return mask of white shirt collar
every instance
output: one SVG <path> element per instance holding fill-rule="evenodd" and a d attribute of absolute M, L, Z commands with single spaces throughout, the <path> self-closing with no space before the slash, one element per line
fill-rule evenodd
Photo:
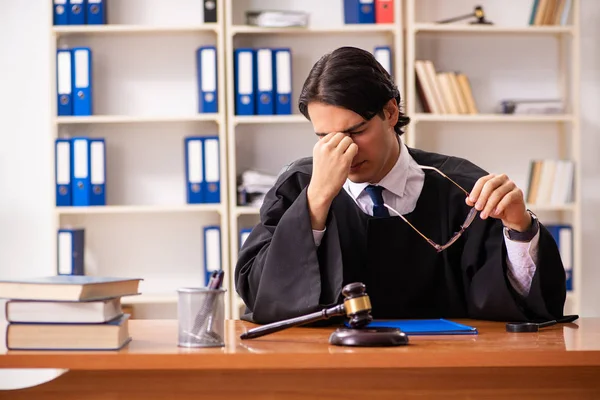
<path fill-rule="evenodd" d="M 406 146 L 402 140 L 400 140 L 400 151 L 399 156 L 394 166 L 384 178 L 379 182 L 373 182 L 357 183 L 353 182 L 349 179 L 346 179 L 345 186 L 346 191 L 356 200 L 366 187 L 370 184 L 376 184 L 383 187 L 394 194 L 399 197 L 403 197 L 405 193 L 406 184 L 409 171 L 409 164 L 411 157 Z"/>

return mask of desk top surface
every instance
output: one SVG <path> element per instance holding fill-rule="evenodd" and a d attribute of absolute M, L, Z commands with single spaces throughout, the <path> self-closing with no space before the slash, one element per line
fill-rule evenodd
<path fill-rule="evenodd" d="M 177 346 L 177 320 L 131 320 L 128 325 L 133 341 L 120 351 L 8 351 L 0 354 L 0 368 L 62 368 L 86 370 L 93 369 L 201 369 L 224 370 L 263 369 L 336 369 L 359 368 L 428 368 L 467 367 L 600 366 L 600 318 L 580 318 L 577 322 L 544 328 L 536 333 L 506 333 L 504 323 L 467 320 L 455 320 L 478 328 L 479 335 L 439 336 L 409 336 L 409 345 L 385 348 L 340 347 L 328 344 L 328 338 L 335 328 L 315 328 L 297 327 L 254 339 L 240 340 L 240 334 L 255 325 L 242 321 L 226 321 L 226 346 L 221 348 L 190 349 Z"/>

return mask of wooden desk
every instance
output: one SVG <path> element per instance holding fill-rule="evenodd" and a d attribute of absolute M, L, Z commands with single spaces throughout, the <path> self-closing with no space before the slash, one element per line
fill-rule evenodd
<path fill-rule="evenodd" d="M 505 333 L 504 324 L 475 321 L 459 321 L 479 327 L 478 336 L 411 337 L 409 346 L 390 348 L 345 348 L 327 345 L 332 328 L 295 328 L 260 338 L 243 341 L 239 340 L 239 333 L 253 325 L 238 321 L 227 321 L 227 346 L 220 349 L 185 349 L 176 347 L 176 321 L 131 320 L 129 325 L 133 340 L 128 347 L 118 352 L 10 352 L 0 355 L 0 368 L 63 368 L 69 371 L 52 381 L 29 389 L 0 392 L 0 399 L 133 400 L 178 399 L 333 399 L 347 398 L 376 399 L 442 398 L 446 399 L 481 398 L 541 398 L 600 399 L 600 319 L 580 319 L 576 323 L 546 328 L 538 333 Z"/>

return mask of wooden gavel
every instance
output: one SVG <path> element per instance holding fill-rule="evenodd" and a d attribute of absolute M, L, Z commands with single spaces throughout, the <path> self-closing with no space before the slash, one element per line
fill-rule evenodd
<path fill-rule="evenodd" d="M 306 315 L 276 322 L 251 329 L 241 335 L 240 339 L 248 339 L 255 338 L 279 331 L 288 328 L 330 318 L 334 316 L 346 315 L 349 319 L 348 324 L 351 328 L 363 328 L 373 320 L 371 313 L 371 304 L 370 299 L 365 292 L 366 286 L 362 283 L 357 282 L 346 285 L 341 292 L 345 298 L 344 302 L 336 306 Z"/>

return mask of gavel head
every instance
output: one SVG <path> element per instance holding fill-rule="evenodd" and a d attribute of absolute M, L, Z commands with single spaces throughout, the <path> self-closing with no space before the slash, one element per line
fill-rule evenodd
<path fill-rule="evenodd" d="M 345 285 L 341 293 L 345 296 L 344 305 L 346 314 L 350 319 L 348 323 L 351 328 L 361 328 L 365 326 L 373 320 L 371 313 L 371 304 L 370 299 L 365 292 L 366 286 L 362 283 L 357 282 Z"/>

